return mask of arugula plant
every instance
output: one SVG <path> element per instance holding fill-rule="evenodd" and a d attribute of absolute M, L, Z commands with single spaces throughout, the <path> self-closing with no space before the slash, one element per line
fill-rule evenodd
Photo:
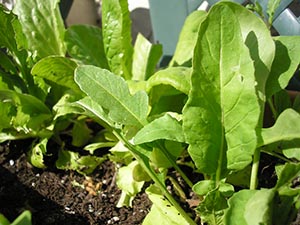
<path fill-rule="evenodd" d="M 196 224 L 168 192 L 165 183 L 167 171 L 171 167 L 179 172 L 185 181 L 201 199 L 196 210 L 200 217 L 202 223 L 215 224 L 278 224 L 289 223 L 299 206 L 300 186 L 292 186 L 293 180 L 299 176 L 299 125 L 299 113 L 290 108 L 278 112 L 273 102 L 274 95 L 283 91 L 299 64 L 300 37 L 271 37 L 270 32 L 262 20 L 242 6 L 229 2 L 221 2 L 212 7 L 209 12 L 195 12 L 188 17 L 180 37 L 176 51 L 169 67 L 152 74 L 144 76 L 145 67 L 155 64 L 149 62 L 151 51 L 145 54 L 134 52 L 134 55 L 147 55 L 140 63 L 144 68 L 139 71 L 144 74 L 132 76 L 132 72 L 137 59 L 132 57 L 132 51 L 126 39 L 128 33 L 124 30 L 128 24 L 128 14 L 125 1 L 103 1 L 104 18 L 103 31 L 103 43 L 109 43 L 114 47 L 103 44 L 110 69 L 101 68 L 91 65 L 80 65 L 75 71 L 75 81 L 86 95 L 79 103 L 83 108 L 92 113 L 111 128 L 114 134 L 134 157 L 138 163 L 129 164 L 126 170 L 136 182 L 152 179 L 155 183 L 146 190 L 154 204 L 143 224 L 152 224 L 156 217 L 168 224 Z M 283 163 L 276 165 L 277 184 L 272 188 L 258 187 L 258 173 L 261 152 L 280 158 Z M 198 172 L 202 173 L 206 179 L 193 183 L 181 170 L 177 161 L 186 148 Z M 275 126 L 263 128 L 265 105 L 266 101 L 270 103 L 276 118 Z M 132 195 L 141 188 L 127 188 L 127 195 Z M 235 192 L 235 186 L 243 183 L 244 190 Z M 284 216 L 274 213 L 284 210 Z M 162 199 L 162 195 L 167 198 L 168 204 Z M 282 207 L 286 204 L 290 204 L 289 209 Z M 124 38 L 116 38 L 124 33 Z"/>
<path fill-rule="evenodd" d="M 286 95 L 284 89 L 299 64 L 300 37 L 271 37 L 270 32 L 262 20 L 240 5 L 228 2 L 218 3 L 207 12 L 198 11 L 191 14 L 186 20 L 173 58 L 167 68 L 156 71 L 156 65 L 162 53 L 162 46 L 149 43 L 143 36 L 139 35 L 133 47 L 131 43 L 130 19 L 126 0 L 103 0 L 102 5 L 103 29 L 79 24 L 65 29 L 60 17 L 56 1 L 47 1 L 37 4 L 34 0 L 17 2 L 14 14 L 1 7 L 0 43 L 6 52 L 1 51 L 0 110 L 2 120 L 0 124 L 1 141 L 29 138 L 35 138 L 28 157 L 35 166 L 44 167 L 43 158 L 47 153 L 47 144 L 51 138 L 61 145 L 57 168 L 76 170 L 83 173 L 91 172 L 102 160 L 92 156 L 97 149 L 111 147 L 110 159 L 122 164 L 117 177 L 117 184 L 123 190 L 118 206 L 130 205 L 136 193 L 140 192 L 146 180 L 154 182 L 146 191 L 153 204 L 150 212 L 144 220 L 144 224 L 153 224 L 155 220 L 165 224 L 197 224 L 167 189 L 166 180 L 170 181 L 182 199 L 188 200 L 178 183 L 168 175 L 168 170 L 176 170 L 187 184 L 200 199 L 196 210 L 202 223 L 215 224 L 288 224 L 299 207 L 300 187 L 294 184 L 295 178 L 300 176 L 299 135 L 299 98 L 293 104 L 281 104 Z M 259 163 L 262 152 L 281 159 L 276 167 L 277 183 L 272 189 L 258 186 Z M 61 137 L 62 132 L 71 135 L 73 145 L 83 148 L 91 155 L 83 156 L 76 152 L 66 150 L 64 141 Z M 263 128 L 266 101 L 270 104 L 276 122 L 273 127 Z M 205 179 L 194 182 L 181 168 L 182 163 L 190 166 L 197 172 L 203 174 Z M 103 130 L 94 137 L 86 122 L 89 117 L 102 126 Z M 243 190 L 235 191 L 236 187 Z"/>
<path fill-rule="evenodd" d="M 64 39 L 66 31 L 59 11 L 58 0 L 45 2 L 37 4 L 34 0 L 28 1 L 18 1 L 12 11 L 7 10 L 4 6 L 0 4 L 0 21 L 1 25 L 0 34 L 1 59 L 0 64 L 0 112 L 1 116 L 0 129 L 0 142 L 29 138 L 33 140 L 28 153 L 28 159 L 35 167 L 45 168 L 44 158 L 50 154 L 47 150 L 47 145 L 50 140 L 59 144 L 59 159 L 56 167 L 76 170 L 83 173 L 91 172 L 102 160 L 90 155 L 82 156 L 75 152 L 69 151 L 61 137 L 66 134 L 72 139 L 72 145 L 79 147 L 87 145 L 91 138 L 91 132 L 82 116 L 82 110 L 70 104 L 81 98 L 83 94 L 74 81 L 73 76 L 77 64 L 75 60 L 65 57 L 67 48 Z M 70 154 L 70 157 L 62 157 Z"/>

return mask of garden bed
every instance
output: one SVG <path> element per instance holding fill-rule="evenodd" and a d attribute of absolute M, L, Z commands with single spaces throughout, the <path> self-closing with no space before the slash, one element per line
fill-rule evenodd
<path fill-rule="evenodd" d="M 76 224 L 140 224 L 150 209 L 151 203 L 148 199 L 146 194 L 142 193 L 138 195 L 133 202 L 133 208 L 124 207 L 117 209 L 116 204 L 120 196 L 121 192 L 116 186 L 114 178 L 115 174 L 114 164 L 110 161 L 104 162 L 91 176 L 86 177 L 75 172 L 58 170 L 54 168 L 50 168 L 43 170 L 32 167 L 28 162 L 25 155 L 22 150 L 24 147 L 24 142 L 13 143 L 0 146 L 0 212 L 4 214 L 11 222 L 21 213 L 25 210 L 29 210 L 32 212 L 33 224 L 41 224 L 45 225 L 56 224 L 62 224 L 67 225 Z"/>

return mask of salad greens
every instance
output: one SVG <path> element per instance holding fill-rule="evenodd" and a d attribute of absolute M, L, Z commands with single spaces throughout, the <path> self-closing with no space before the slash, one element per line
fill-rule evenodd
<path fill-rule="evenodd" d="M 272 37 L 268 26 L 263 20 L 243 6 L 230 2 L 218 2 L 208 12 L 197 11 L 188 16 L 181 32 L 175 53 L 168 66 L 163 69 L 155 68 L 162 54 L 162 45 L 152 44 L 139 34 L 133 47 L 131 40 L 131 29 L 127 0 L 103 0 L 102 5 L 102 29 L 86 25 L 76 25 L 65 29 L 57 8 L 58 1 L 38 2 L 30 0 L 25 3 L 19 2 L 12 13 L 1 6 L 0 35 L 1 54 L 0 69 L 0 141 L 33 138 L 32 145 L 28 152 L 29 160 L 33 165 L 45 168 L 44 159 L 48 154 L 48 143 L 58 143 L 56 166 L 61 169 L 72 169 L 84 174 L 90 173 L 105 160 L 109 159 L 120 165 L 116 182 L 122 193 L 117 206 L 131 206 L 133 198 L 147 184 L 152 183 L 145 189 L 153 205 L 143 224 L 152 224 L 159 220 L 161 224 L 197 224 L 199 217 L 202 224 L 290 224 L 299 208 L 300 188 L 296 181 L 300 176 L 300 133 L 299 96 L 292 103 L 285 88 L 299 65 L 300 37 Z M 259 184 L 260 165 L 262 156 L 268 155 L 277 163 L 274 170 L 278 182 L 270 188 Z M 169 175 L 169 171 L 176 171 L 195 197 L 187 196 L 179 183 Z M 196 202 L 196 219 L 183 206 L 190 201 Z M 273 125 L 264 127 L 267 106 L 272 110 Z M 197 180 L 182 169 L 188 166 L 196 174 L 201 174 L 204 179 Z M 100 159 L 94 155 L 95 151 L 109 147 L 109 153 Z M 91 122 L 100 124 L 101 129 L 97 134 L 88 126 Z M 268 13 L 271 17 L 278 4 L 275 0 L 269 7 Z M 84 155 L 72 150 L 72 146 L 86 151 Z M 168 182 L 175 191 L 171 193 L 167 186 Z"/>

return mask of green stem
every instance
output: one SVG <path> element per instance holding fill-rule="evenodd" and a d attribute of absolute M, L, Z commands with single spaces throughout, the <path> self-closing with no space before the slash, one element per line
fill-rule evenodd
<path fill-rule="evenodd" d="M 269 98 L 268 101 L 269 106 L 271 110 L 274 120 L 276 120 L 278 116 L 278 114 L 276 110 L 273 102 L 271 98 Z"/>
<path fill-rule="evenodd" d="M 257 188 L 258 180 L 259 160 L 260 162 L 260 148 L 256 148 L 254 153 L 253 160 L 252 168 L 251 172 L 250 185 L 250 190 L 255 190 Z"/>
<path fill-rule="evenodd" d="M 275 152 L 273 152 L 265 150 L 262 149 L 261 152 L 265 153 L 277 158 L 282 160 L 286 162 L 292 163 L 293 161 Z"/>
<path fill-rule="evenodd" d="M 178 165 L 173 159 L 172 161 L 172 157 L 171 155 L 168 151 L 164 146 L 160 144 L 159 147 L 162 152 L 166 157 L 169 161 L 173 167 L 180 175 L 191 189 L 193 186 L 193 184 L 183 171 L 181 169 Z"/>
<path fill-rule="evenodd" d="M 113 132 L 116 137 L 121 141 L 123 142 L 123 143 L 133 155 L 138 162 L 160 189 L 163 194 L 168 200 L 177 210 L 190 225 L 196 225 L 196 224 L 192 219 L 182 208 L 178 203 L 168 191 L 163 183 L 152 169 L 150 166 L 149 162 L 147 157 L 141 153 L 142 151 L 138 150 L 142 147 L 132 145 L 128 140 L 121 135 L 118 131 L 114 130 Z"/>

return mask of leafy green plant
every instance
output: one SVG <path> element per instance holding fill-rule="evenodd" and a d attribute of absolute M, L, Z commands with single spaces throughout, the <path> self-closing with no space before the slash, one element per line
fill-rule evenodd
<path fill-rule="evenodd" d="M 77 153 L 69 152 L 66 146 L 66 140 L 61 139 L 62 135 L 68 136 L 72 141 L 73 146 L 79 147 L 87 145 L 91 137 L 91 133 L 81 115 L 83 111 L 70 104 L 81 98 L 83 94 L 74 81 L 73 76 L 77 64 L 75 60 L 65 57 L 67 48 L 64 39 L 66 31 L 59 12 L 58 1 L 49 1 L 37 4 L 36 1 L 18 1 L 15 6 L 13 12 L 0 5 L 1 28 L 0 35 L 1 58 L 0 67 L 0 112 L 1 116 L 0 129 L 0 142 L 29 138 L 33 140 L 28 152 L 28 158 L 35 167 L 45 168 L 44 158 L 50 154 L 47 150 L 48 142 L 56 142 L 59 146 L 60 157 L 69 153 L 74 157 L 61 157 L 58 162 L 58 167 L 68 169 L 75 169 L 79 172 L 85 173 L 98 165 L 102 161 L 92 156 L 81 156 Z M 87 161 L 90 169 L 86 170 Z M 71 162 L 65 160 L 73 158 Z"/>
<path fill-rule="evenodd" d="M 130 19 L 126 0 L 103 0 L 102 5 L 103 29 L 79 24 L 64 30 L 57 8 L 57 0 L 34 5 L 34 1 L 19 2 L 15 9 L 17 16 L 1 7 L 1 44 L 6 50 L 1 61 L 0 82 L 0 112 L 3 119 L 0 128 L 2 141 L 23 138 L 35 138 L 29 155 L 32 163 L 43 168 L 43 158 L 47 153 L 47 144 L 50 139 L 60 144 L 58 168 L 76 170 L 83 173 L 91 172 L 102 160 L 92 155 L 99 148 L 111 148 L 109 158 L 122 165 L 118 173 L 117 184 L 123 192 L 117 206 L 130 206 L 133 198 L 142 188 L 146 182 L 152 181 L 146 192 L 153 204 L 150 212 L 144 220 L 144 224 L 151 224 L 158 220 L 163 224 L 197 224 L 190 212 L 183 209 L 182 205 L 189 201 L 180 184 L 169 175 L 169 171 L 176 171 L 196 197 L 196 213 L 204 224 L 289 224 L 299 208 L 300 189 L 295 179 L 300 176 L 299 135 L 300 131 L 299 98 L 292 104 L 282 104 L 288 93 L 284 90 L 299 64 L 300 37 L 272 37 L 264 21 L 242 6 L 231 2 L 220 2 L 213 6 L 208 13 L 200 11 L 192 13 L 187 19 L 182 30 L 174 56 L 167 68 L 157 70 L 156 66 L 162 52 L 162 46 L 150 43 L 139 34 L 135 46 L 131 46 Z M 269 155 L 277 164 L 275 168 L 277 183 L 271 187 L 260 186 L 258 178 L 262 154 Z M 83 157 L 77 152 L 67 151 L 62 135 L 66 133 L 71 137 L 73 145 L 85 149 L 89 155 Z M 275 124 L 269 128 L 264 127 L 266 103 L 271 109 Z M 104 128 L 95 136 L 87 125 L 90 118 Z M 191 175 L 184 172 L 181 165 L 190 166 L 194 173 L 203 175 L 204 179 L 196 180 Z M 41 22 L 44 17 L 51 21 L 51 28 Z M 175 191 L 171 193 L 167 186 L 168 181 Z M 39 13 L 29 18 L 29 10 Z M 44 36 L 51 29 L 51 40 Z M 276 8 L 276 1 L 270 8 Z"/>
<path fill-rule="evenodd" d="M 141 170 L 145 171 L 155 184 L 148 189 L 148 193 L 154 204 L 152 209 L 145 221 L 148 225 L 154 216 L 166 215 L 162 221 L 175 224 L 195 224 L 168 192 L 165 184 L 167 168 L 176 169 L 185 181 L 201 199 L 196 210 L 202 221 L 211 224 L 259 224 L 288 223 L 299 206 L 295 203 L 299 200 L 299 187 L 291 187 L 293 179 L 299 176 L 299 165 L 297 153 L 298 127 L 289 124 L 297 124 L 299 113 L 290 108 L 281 113 L 273 127 L 263 128 L 265 104 L 268 100 L 276 113 L 272 100 L 274 94 L 284 89 L 300 62 L 299 56 L 295 54 L 299 45 L 299 37 L 272 37 L 263 21 L 243 7 L 233 3 L 223 2 L 214 5 L 208 13 L 196 12 L 187 19 L 174 56 L 169 67 L 134 83 L 131 80 L 129 66 L 125 71 L 119 62 L 113 65 L 118 67 L 111 71 L 93 66 L 79 66 L 75 71 L 75 80 L 88 99 L 82 106 L 92 112 L 111 127 L 115 135 L 132 154 L 139 164 Z M 260 156 L 262 152 L 278 157 L 285 162 L 276 166 L 277 182 L 275 187 L 267 189 L 258 186 L 258 175 Z M 203 174 L 205 178 L 193 184 L 176 163 L 188 144 L 188 152 L 196 166 L 197 171 Z M 174 213 L 165 211 L 167 206 L 156 199 L 157 194 L 166 196 L 172 209 L 177 210 L 185 222 L 175 219 Z M 280 219 L 270 211 L 282 210 L 282 201 L 287 201 L 291 206 Z M 240 183 L 243 175 L 246 188 L 235 193 L 234 185 Z M 131 58 L 120 43 L 120 49 L 113 54 Z M 295 151 L 292 157 L 285 154 L 293 142 Z M 104 21 L 103 34 L 109 33 L 113 38 L 115 30 L 108 31 Z M 125 13 L 119 12 L 118 21 L 123 21 Z M 186 45 L 193 50 L 194 54 L 187 54 Z M 103 4 L 114 4 L 104 0 Z M 196 18 L 197 23 L 189 18 Z M 112 65 L 114 60 L 109 58 Z"/>

